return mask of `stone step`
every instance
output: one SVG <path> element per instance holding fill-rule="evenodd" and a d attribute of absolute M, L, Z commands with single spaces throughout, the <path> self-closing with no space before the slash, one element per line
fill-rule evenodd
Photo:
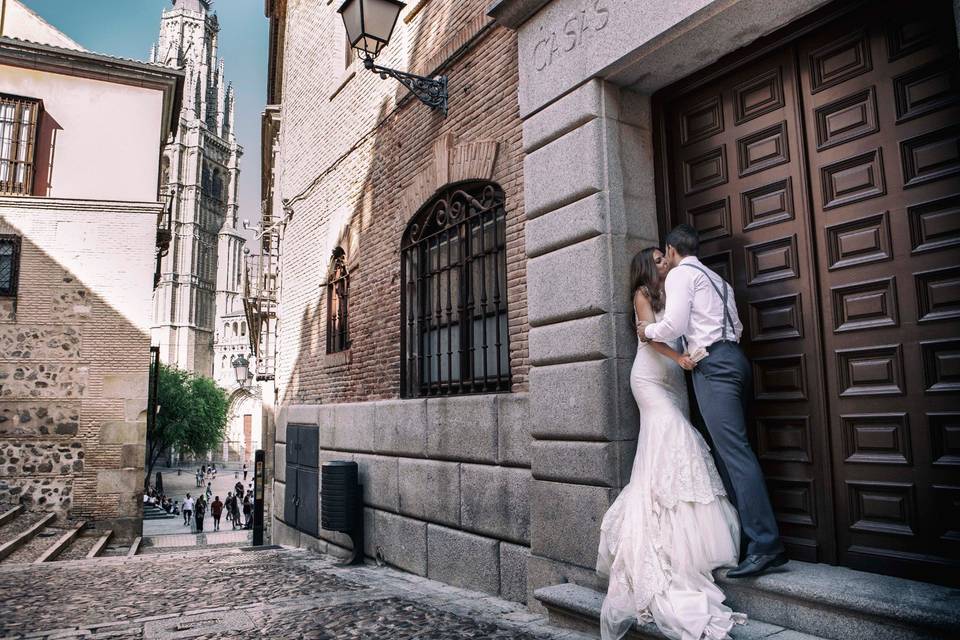
<path fill-rule="evenodd" d="M 534 595 L 547 610 L 550 624 L 587 634 L 600 638 L 599 626 L 600 613 L 604 595 L 590 588 L 571 583 L 567 583 L 543 588 L 536 590 Z M 731 633 L 734 640 L 759 640 L 769 638 L 773 640 L 826 640 L 822 637 L 806 634 L 754 619 L 750 619 L 744 624 L 735 626 Z M 635 621 L 625 637 L 626 640 L 666 640 L 667 636 L 662 633 L 654 623 L 641 624 Z"/>
<path fill-rule="evenodd" d="M 39 563 L 48 562 L 54 559 L 67 548 L 78 535 L 86 523 L 81 521 L 61 536 L 40 555 L 34 562 Z"/>
<path fill-rule="evenodd" d="M 960 626 L 960 590 L 942 586 L 856 571 L 841 567 L 792 561 L 783 568 L 755 578 L 739 579 L 726 578 L 725 571 L 717 574 L 717 581 L 727 596 L 726 603 L 736 611 L 746 613 L 750 619 L 747 625 L 735 627 L 733 637 L 745 639 L 763 638 L 789 630 L 776 638 L 820 638 L 840 640 L 945 640 L 958 637 L 957 630 Z M 579 630 L 597 633 L 603 594 L 589 588 L 570 583 L 538 589 L 534 595 L 548 610 L 551 622 Z M 632 638 L 663 638 L 655 625 L 634 625 Z"/>
<path fill-rule="evenodd" d="M 56 514 L 50 513 L 42 516 L 28 527 L 20 532 L 0 546 L 0 560 L 5 559 L 26 544 L 49 524 L 56 519 Z M 7 526 L 16 525 L 16 519 L 15 519 Z M 28 514 L 24 514 L 17 517 L 22 518 Z"/>
<path fill-rule="evenodd" d="M 91 559 L 99 556 L 104 550 L 112 535 L 112 530 L 106 530 L 93 546 L 86 556 L 87 559 Z"/>

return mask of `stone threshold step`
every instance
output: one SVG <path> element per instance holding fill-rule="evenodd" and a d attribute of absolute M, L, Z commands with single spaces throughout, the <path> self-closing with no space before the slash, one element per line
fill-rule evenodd
<path fill-rule="evenodd" d="M 600 612 L 604 595 L 590 588 L 570 583 L 537 589 L 534 594 L 547 610 L 550 624 L 592 635 L 596 638 L 600 637 L 599 627 Z M 802 633 L 750 618 L 745 624 L 736 626 L 731 630 L 733 640 L 760 640 L 768 638 L 772 640 L 827 640 L 821 637 Z M 654 623 L 642 624 L 635 621 L 624 640 L 665 640 L 669 637 L 661 632 Z"/>
<path fill-rule="evenodd" d="M 884 576 L 828 565 L 792 561 L 783 568 L 755 578 L 739 579 L 726 578 L 724 570 L 716 574 L 717 582 L 727 596 L 726 603 L 736 611 L 746 613 L 750 619 L 748 625 L 736 628 L 735 638 L 762 638 L 769 626 L 780 629 L 778 639 L 809 637 L 837 640 L 942 640 L 958 637 L 960 626 L 960 590 L 888 576 Z M 603 594 L 579 585 L 563 584 L 537 590 L 534 595 L 560 623 L 565 616 L 598 624 Z M 639 638 L 659 638 L 657 629 L 634 625 Z"/>

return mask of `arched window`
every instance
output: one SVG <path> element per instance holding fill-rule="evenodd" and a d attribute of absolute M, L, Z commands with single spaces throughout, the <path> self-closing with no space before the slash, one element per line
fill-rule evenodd
<path fill-rule="evenodd" d="M 246 333 L 246 324 L 243 320 L 240 324 L 240 335 L 245 337 Z"/>
<path fill-rule="evenodd" d="M 327 353 L 333 353 L 344 351 L 350 347 L 350 339 L 348 314 L 349 276 L 345 261 L 345 251 L 339 246 L 333 250 L 327 281 Z"/>
<path fill-rule="evenodd" d="M 233 322 L 232 327 L 232 337 L 237 337 L 238 333 L 238 324 L 235 322 Z"/>
<path fill-rule="evenodd" d="M 214 199 L 218 201 L 223 201 L 222 186 L 222 179 L 218 170 L 214 170 L 212 173 L 211 188 L 211 194 Z"/>
<path fill-rule="evenodd" d="M 401 334 L 402 396 L 407 397 L 509 391 L 511 376 L 509 361 L 506 266 L 505 198 L 500 186 L 489 182 L 472 182 L 449 186 L 421 208 L 408 225 L 401 243 L 401 279 L 403 283 L 401 313 L 404 324 Z"/>

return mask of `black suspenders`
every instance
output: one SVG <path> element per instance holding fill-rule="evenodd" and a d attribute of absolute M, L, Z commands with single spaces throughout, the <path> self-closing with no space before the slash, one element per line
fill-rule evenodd
<path fill-rule="evenodd" d="M 707 271 L 698 265 L 690 263 L 685 263 L 679 266 L 686 266 L 697 269 L 705 276 L 712 286 L 715 291 L 722 300 L 723 304 L 724 321 L 722 329 L 722 340 L 727 341 L 727 323 L 729 322 L 731 329 L 735 333 L 734 324 L 730 316 L 727 303 L 728 299 L 728 286 L 726 282 L 722 280 L 724 287 L 722 293 L 714 281 L 710 276 Z"/>

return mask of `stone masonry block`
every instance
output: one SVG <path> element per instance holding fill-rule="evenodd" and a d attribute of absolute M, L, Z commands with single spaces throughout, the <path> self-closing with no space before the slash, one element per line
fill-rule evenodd
<path fill-rule="evenodd" d="M 374 403 L 346 403 L 334 405 L 333 448 L 351 451 L 361 451 L 370 452 L 375 449 L 375 434 L 376 428 Z"/>
<path fill-rule="evenodd" d="M 598 314 L 611 310 L 613 305 L 608 236 L 598 236 L 531 259 L 527 261 L 528 303 L 528 314 L 530 325 L 536 326 Z"/>
<path fill-rule="evenodd" d="M 285 482 L 275 481 L 273 485 L 273 511 L 275 518 L 282 520 L 284 519 L 285 489 L 286 487 Z"/>
<path fill-rule="evenodd" d="M 274 448 L 274 476 L 277 481 L 282 482 L 286 482 L 286 444 L 282 443 L 275 443 Z"/>
<path fill-rule="evenodd" d="M 356 454 L 352 457 L 358 464 L 360 482 L 363 486 L 364 504 L 395 512 L 399 509 L 398 458 L 384 456 Z"/>
<path fill-rule="evenodd" d="M 500 581 L 498 541 L 437 525 L 429 524 L 427 528 L 427 554 L 428 564 L 427 577 L 462 588 L 476 590 L 492 594 L 498 594 Z"/>
<path fill-rule="evenodd" d="M 600 523 L 604 514 L 616 495 L 616 490 L 604 487 L 570 484 L 532 480 L 530 504 L 531 532 L 531 553 L 586 567 L 594 567 L 599 541 Z"/>
<path fill-rule="evenodd" d="M 421 519 L 456 526 L 460 525 L 460 463 L 429 460 L 419 460 L 400 458 L 399 463 L 399 509 L 400 513 Z"/>
<path fill-rule="evenodd" d="M 530 555 L 529 547 L 502 542 L 499 546 L 500 558 L 500 597 L 505 599 L 522 603 L 527 603 L 527 566 Z"/>
<path fill-rule="evenodd" d="M 114 493 L 128 493 L 136 491 L 142 487 L 143 477 L 142 468 L 140 469 L 104 470 L 97 471 L 97 493 L 103 494 Z"/>
<path fill-rule="evenodd" d="M 529 490 L 531 475 L 530 470 L 486 465 L 475 465 L 463 463 L 460 470 L 461 502 L 461 520 L 463 528 L 481 534 L 525 544 L 529 543 Z"/>
<path fill-rule="evenodd" d="M 606 162 L 603 153 L 602 128 L 597 120 L 592 120 L 525 156 L 523 166 L 525 211 L 528 219 L 532 219 L 554 209 L 584 197 L 603 190 L 605 183 Z"/>
<path fill-rule="evenodd" d="M 275 438 L 276 442 L 286 442 L 287 440 L 288 409 L 288 405 L 283 405 L 277 409 L 276 413 L 275 428 Z"/>
<path fill-rule="evenodd" d="M 536 440 L 533 445 L 531 474 L 538 480 L 547 480 L 607 486 L 617 486 L 619 469 L 616 442 Z"/>
<path fill-rule="evenodd" d="M 103 376 L 103 386 L 102 397 L 123 399 L 134 398 L 148 398 L 148 380 L 149 376 L 147 372 L 140 374 L 109 374 Z"/>
<path fill-rule="evenodd" d="M 529 335 L 529 348 L 532 366 L 541 366 L 560 363 L 615 357 L 618 346 L 615 339 L 614 323 L 612 314 L 602 314 L 531 328 Z"/>
<path fill-rule="evenodd" d="M 530 433 L 529 398 L 529 393 L 499 394 L 498 401 L 498 463 L 529 467 L 530 461 L 530 447 L 532 440 Z"/>
<path fill-rule="evenodd" d="M 144 469 L 145 465 L 145 444 L 124 444 L 121 448 L 121 468 L 129 468 Z"/>
<path fill-rule="evenodd" d="M 288 406 L 287 419 L 288 423 L 308 425 L 316 425 L 318 415 L 319 405 L 314 404 L 292 404 Z"/>
<path fill-rule="evenodd" d="M 617 398 L 615 368 L 615 360 L 601 360 L 530 368 L 530 387 L 532 432 L 535 438 L 548 439 L 594 439 L 609 438 L 615 429 L 615 403 Z"/>
<path fill-rule="evenodd" d="M 427 523 L 387 512 L 373 509 L 365 509 L 365 522 L 369 528 L 366 534 L 365 554 L 375 558 L 378 552 L 384 561 L 391 565 L 421 576 L 426 576 L 428 572 L 427 559 Z M 372 513 L 372 518 L 366 517 Z"/>
<path fill-rule="evenodd" d="M 607 196 L 602 192 L 581 199 L 559 208 L 537 218 L 528 221 L 525 226 L 526 252 L 528 257 L 533 258 L 599 235 L 607 231 Z"/>
<path fill-rule="evenodd" d="M 145 422 L 136 422 L 112 421 L 103 423 L 100 428 L 99 435 L 100 444 L 113 444 L 117 445 L 128 444 L 136 444 L 145 443 L 146 433 L 146 426 Z"/>
<path fill-rule="evenodd" d="M 524 151 L 529 154 L 560 136 L 600 116 L 602 108 L 601 80 L 591 80 L 542 110 L 523 121 L 523 135 Z"/>
<path fill-rule="evenodd" d="M 421 457 L 425 454 L 427 421 L 426 400 L 395 400 L 381 401 L 374 403 L 375 432 L 374 441 L 375 452 Z"/>
<path fill-rule="evenodd" d="M 323 404 L 318 406 L 318 411 L 317 422 L 319 430 L 319 446 L 322 448 L 333 448 L 335 440 L 335 404 Z"/>
<path fill-rule="evenodd" d="M 497 457 L 497 395 L 473 395 L 464 397 L 432 398 L 427 400 L 427 455 L 432 458 L 467 460 L 482 462 L 495 462 Z"/>

